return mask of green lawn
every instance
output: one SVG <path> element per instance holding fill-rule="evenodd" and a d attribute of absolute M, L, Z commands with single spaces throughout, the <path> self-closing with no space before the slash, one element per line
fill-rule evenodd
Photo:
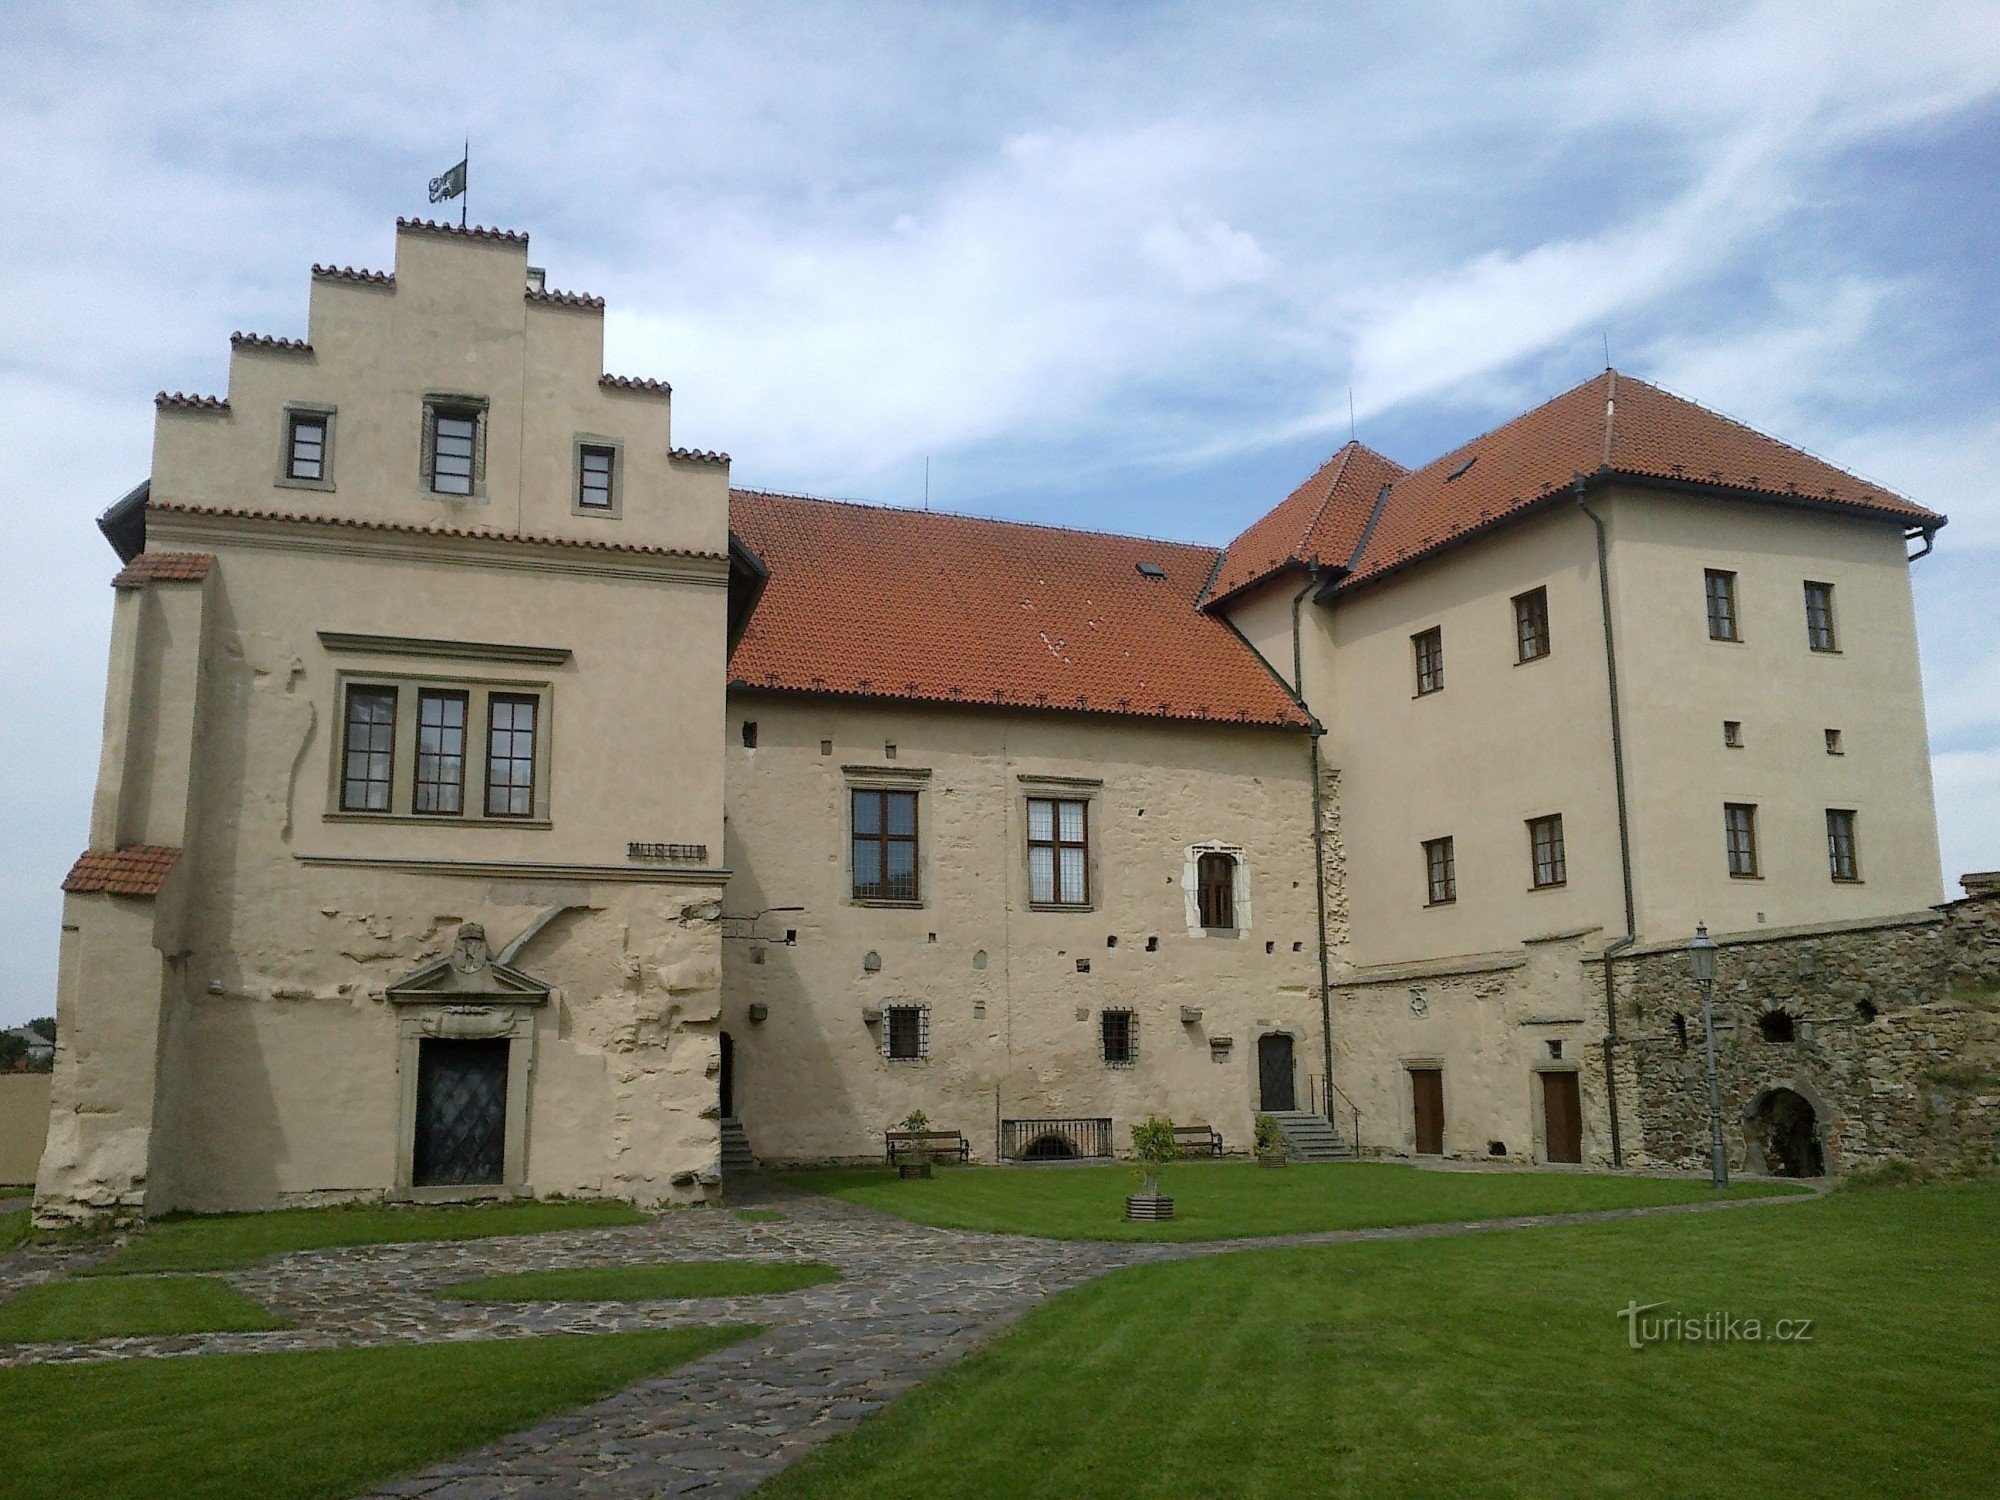
<path fill-rule="evenodd" d="M 1296 1164 L 1275 1171 L 1247 1163 L 1190 1163 L 1166 1168 L 1162 1190 L 1176 1199 L 1176 1219 L 1156 1225 L 1124 1220 L 1123 1197 L 1139 1189 L 1132 1167 L 950 1168 L 926 1179 L 903 1180 L 887 1169 L 802 1173 L 789 1181 L 865 1206 L 936 1226 L 1070 1239 L 1191 1241 L 1707 1201 L 1717 1194 L 1704 1180 L 1535 1172 L 1445 1172 L 1378 1163 Z M 1800 1191 L 1788 1184 L 1738 1182 L 1727 1191 L 1737 1198 Z"/>
<path fill-rule="evenodd" d="M 570 1202 L 507 1202 L 454 1207 L 342 1207 L 262 1213 L 168 1217 L 150 1223 L 133 1243 L 78 1275 L 117 1275 L 171 1271 L 240 1270 L 276 1253 L 355 1245 L 465 1239 L 644 1223 L 646 1217 L 628 1204 L 610 1201 Z"/>
<path fill-rule="evenodd" d="M 590 1267 L 499 1275 L 451 1284 L 433 1294 L 442 1299 L 484 1302 L 524 1302 L 562 1300 L 627 1301 L 778 1294 L 840 1279 L 834 1267 L 818 1263 L 731 1261 L 712 1261 L 630 1266 Z"/>
<path fill-rule="evenodd" d="M 10 1250 L 26 1244 L 32 1231 L 30 1210 L 24 1209 L 0 1214 L 0 1251 Z"/>
<path fill-rule="evenodd" d="M 345 1496 L 447 1458 L 606 1395 L 758 1331 L 736 1327 L 343 1350 L 122 1361 L 0 1369 L 0 1488 L 13 1500 L 83 1496 L 98 1500 L 207 1500 L 211 1497 L 282 1500 Z"/>
<path fill-rule="evenodd" d="M 34 1285 L 0 1303 L 0 1342 L 44 1342 L 203 1332 L 272 1330 L 288 1325 L 219 1279 L 194 1275 L 58 1281 Z"/>
<path fill-rule="evenodd" d="M 2000 1231 L 2000 1186 L 1958 1184 L 1844 1194 L 1787 1209 L 1531 1229 L 1457 1238 L 1243 1252 L 1123 1272 L 1058 1297 L 986 1349 L 776 1480 L 760 1497 L 1118 1497 L 1479 1496 L 1990 1495 L 2000 1462 L 2000 1385 L 1991 1362 L 2000 1338 L 2000 1280 L 1992 1266 Z M 1763 1320 L 1767 1342 L 1662 1342 L 1634 1352 L 1618 1310 L 1635 1301 L 1690 1319 L 1718 1312 Z M 1775 1319 L 1813 1319 L 1809 1342 L 1770 1340 Z"/>

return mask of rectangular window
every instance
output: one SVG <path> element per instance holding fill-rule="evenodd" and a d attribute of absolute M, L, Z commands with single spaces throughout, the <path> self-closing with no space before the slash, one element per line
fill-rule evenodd
<path fill-rule="evenodd" d="M 1859 880 L 1855 824 L 1857 816 L 1853 810 L 1829 809 L 1825 813 L 1831 879 L 1837 882 L 1853 882 Z"/>
<path fill-rule="evenodd" d="M 1709 635 L 1712 639 L 1726 641 L 1740 641 L 1736 592 L 1736 574 L 1730 571 L 1705 570 L 1706 605 Z"/>
<path fill-rule="evenodd" d="M 397 692 L 394 688 L 356 685 L 348 688 L 346 700 L 341 809 L 351 811 L 388 811 L 390 807 Z"/>
<path fill-rule="evenodd" d="M 857 900 L 916 901 L 919 897 L 917 866 L 917 796 L 916 792 L 857 789 L 852 792 L 853 897 Z"/>
<path fill-rule="evenodd" d="M 1551 643 L 1546 588 L 1538 588 L 1513 598 L 1517 644 L 1517 660 L 1522 663 L 1550 655 Z"/>
<path fill-rule="evenodd" d="M 1817 652 L 1833 652 L 1837 650 L 1833 612 L 1833 584 L 1808 581 L 1804 585 L 1805 614 L 1810 649 Z"/>
<path fill-rule="evenodd" d="M 464 761 L 468 698 L 465 692 L 422 690 L 419 694 L 419 715 L 417 731 L 414 813 L 457 816 L 463 812 Z"/>
<path fill-rule="evenodd" d="M 1836 756 L 1844 754 L 1842 731 L 1837 728 L 1826 728 L 1824 732 L 1825 744 L 1827 754 Z"/>
<path fill-rule="evenodd" d="M 1756 878 L 1759 874 L 1756 840 L 1755 806 L 1747 804 L 1725 804 L 1726 845 L 1729 874 L 1736 878 Z"/>
<path fill-rule="evenodd" d="M 528 818 L 534 814 L 537 699 L 526 696 L 495 694 L 489 698 L 486 811 L 488 816 Z"/>
<path fill-rule="evenodd" d="M 1427 870 L 1428 904 L 1436 905 L 1454 902 L 1456 897 L 1454 841 L 1450 836 L 1423 842 L 1422 846 Z"/>
<path fill-rule="evenodd" d="M 1723 724 L 1723 738 L 1725 746 L 1729 748 L 1743 748 L 1741 721 L 1725 720 Z"/>
<path fill-rule="evenodd" d="M 1089 901 L 1087 801 L 1029 798 L 1027 803 L 1030 901 L 1043 904 L 1084 905 Z"/>
<path fill-rule="evenodd" d="M 471 495 L 474 491 L 480 415 L 475 409 L 437 407 L 432 409 L 430 467 L 431 489 L 438 494 Z"/>
<path fill-rule="evenodd" d="M 1234 931 L 1236 927 L 1234 904 L 1234 877 L 1236 861 L 1230 854 L 1210 852 L 1201 855 L 1197 862 L 1197 899 L 1199 919 L 1204 930 Z"/>
<path fill-rule="evenodd" d="M 1551 815 L 1530 820 L 1527 825 L 1530 837 L 1534 888 L 1538 889 L 1561 886 L 1566 883 L 1566 859 L 1561 815 Z"/>
<path fill-rule="evenodd" d="M 1113 1066 L 1130 1066 L 1136 1061 L 1136 1034 L 1134 1013 L 1128 1010 L 1104 1010 L 1100 1015 L 1102 1055 L 1105 1064 Z"/>
<path fill-rule="evenodd" d="M 289 418 L 286 472 L 288 478 L 322 482 L 326 477 L 327 418 L 321 414 L 294 413 Z"/>
<path fill-rule="evenodd" d="M 920 1060 L 928 1055 L 928 1010 L 921 1006 L 891 1006 L 884 1011 L 884 1055 L 891 1060 Z"/>
<path fill-rule="evenodd" d="M 1416 691 L 1419 696 L 1442 690 L 1444 683 L 1441 627 L 1433 627 L 1412 637 L 1415 660 Z"/>
<path fill-rule="evenodd" d="M 585 509 L 610 510 L 614 508 L 614 479 L 616 450 L 610 446 L 584 445 L 579 448 L 578 506 Z"/>

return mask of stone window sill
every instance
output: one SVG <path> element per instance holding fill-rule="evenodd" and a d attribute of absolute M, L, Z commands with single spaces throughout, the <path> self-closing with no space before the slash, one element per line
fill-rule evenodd
<path fill-rule="evenodd" d="M 1095 903 L 1088 902 L 1082 903 L 1042 902 L 1029 901 L 1028 906 L 1030 911 L 1048 913 L 1088 913 L 1097 910 Z"/>
<path fill-rule="evenodd" d="M 919 910 L 924 908 L 926 903 L 920 899 L 913 900 L 882 898 L 857 897 L 851 898 L 851 904 L 860 907 L 908 910 Z"/>
<path fill-rule="evenodd" d="M 331 493 L 337 488 L 331 479 L 315 480 L 289 476 L 281 476 L 273 481 L 275 487 Z"/>
<path fill-rule="evenodd" d="M 323 814 L 323 821 L 338 823 L 359 823 L 471 828 L 504 828 L 549 830 L 553 823 L 547 819 L 470 815 L 460 816 L 336 810 Z"/>

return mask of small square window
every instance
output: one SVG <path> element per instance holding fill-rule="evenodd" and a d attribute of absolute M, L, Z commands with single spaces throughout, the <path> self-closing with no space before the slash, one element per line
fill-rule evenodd
<path fill-rule="evenodd" d="M 289 415 L 286 463 L 286 478 L 311 482 L 323 482 L 329 477 L 328 454 L 329 420 L 325 413 L 296 412 Z"/>
<path fill-rule="evenodd" d="M 1422 844 L 1427 872 L 1428 904 L 1433 906 L 1451 903 L 1456 897 L 1454 841 L 1450 836 L 1426 841 Z"/>
<path fill-rule="evenodd" d="M 1566 885 L 1566 856 L 1561 815 L 1551 815 L 1527 821 L 1530 836 L 1533 885 L 1536 890 Z"/>
<path fill-rule="evenodd" d="M 1842 731 L 1837 728 L 1828 727 L 1824 731 L 1826 754 L 1836 756 L 1843 755 L 1844 751 Z"/>
<path fill-rule="evenodd" d="M 1444 682 L 1441 627 L 1434 627 L 1412 636 L 1412 642 L 1415 661 L 1416 693 L 1420 696 L 1442 690 Z"/>
<path fill-rule="evenodd" d="M 1711 639 L 1723 641 L 1740 641 L 1736 587 L 1736 574 L 1732 571 L 1710 569 L 1704 572 L 1708 631 Z"/>
<path fill-rule="evenodd" d="M 1743 742 L 1741 721 L 1725 720 L 1723 724 L 1723 740 L 1726 747 L 1733 748 L 1743 748 Z"/>
<path fill-rule="evenodd" d="M 1538 588 L 1513 598 L 1518 662 L 1524 663 L 1550 655 L 1551 647 L 1547 593 L 1546 588 Z"/>
<path fill-rule="evenodd" d="M 578 508 L 586 510 L 608 512 L 615 509 L 615 483 L 617 454 L 615 448 L 607 445 L 584 444 L 578 447 Z"/>
<path fill-rule="evenodd" d="M 1809 646 L 1814 652 L 1831 653 L 1837 651 L 1833 607 L 1833 584 L 1808 581 L 1804 583 L 1805 612 Z"/>
<path fill-rule="evenodd" d="M 1732 878 L 1757 878 L 1759 874 L 1756 833 L 1756 806 L 1747 804 L 1725 804 L 1725 824 L 1728 871 Z"/>
<path fill-rule="evenodd" d="M 1136 1027 L 1134 1013 L 1128 1010 L 1104 1010 L 1100 1016 L 1102 1056 L 1104 1063 L 1111 1066 L 1131 1066 L 1136 1060 Z"/>

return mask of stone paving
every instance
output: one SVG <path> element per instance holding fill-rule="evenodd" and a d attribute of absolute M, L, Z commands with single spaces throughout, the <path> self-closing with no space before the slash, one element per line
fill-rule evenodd
<path fill-rule="evenodd" d="M 0 1365 L 376 1345 L 747 1323 L 764 1324 L 765 1332 L 377 1492 L 449 1500 L 496 1496 L 570 1497 L 696 1494 L 710 1500 L 744 1495 L 815 1445 L 849 1429 L 914 1385 L 968 1354 L 1048 1296 L 1122 1267 L 1231 1251 L 1442 1235 L 1805 1201 L 1779 1198 L 1187 1244 L 1068 1242 L 930 1228 L 774 1183 L 732 1187 L 731 1207 L 776 1209 L 783 1218 L 751 1222 L 728 1210 L 675 1211 L 645 1225 L 472 1240 L 317 1250 L 278 1257 L 224 1278 L 295 1326 L 282 1331 L 0 1346 Z M 637 1303 L 470 1304 L 437 1300 L 431 1293 L 452 1281 L 517 1271 L 696 1259 L 825 1261 L 844 1279 L 781 1295 Z M 17 1252 L 0 1262 L 0 1293 L 75 1270 L 110 1252 L 100 1243 Z"/>

